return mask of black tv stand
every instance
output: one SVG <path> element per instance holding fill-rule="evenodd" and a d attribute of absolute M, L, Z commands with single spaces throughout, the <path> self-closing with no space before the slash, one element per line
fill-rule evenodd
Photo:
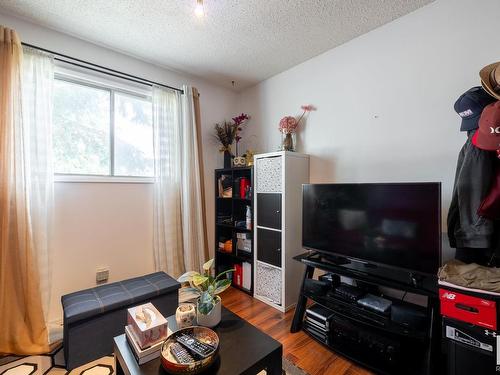
<path fill-rule="evenodd" d="M 315 252 L 307 252 L 293 258 L 306 265 L 302 284 L 291 328 L 292 333 L 302 329 L 313 338 L 334 351 L 363 366 L 377 373 L 386 374 L 398 374 L 403 372 L 407 374 L 439 374 L 441 369 L 440 342 L 441 335 L 437 283 L 435 279 L 428 280 L 419 274 L 399 273 L 394 270 L 388 270 L 381 266 L 370 267 L 363 263 L 351 262 L 345 258 L 328 256 Z M 325 293 L 323 289 L 309 288 L 312 283 L 306 280 L 312 279 L 316 268 L 339 276 L 343 276 L 354 280 L 358 286 L 371 293 L 381 287 L 399 290 L 405 295 L 409 293 L 427 297 L 427 307 L 423 308 L 412 303 L 383 295 L 384 298 L 393 299 L 393 305 L 409 309 L 419 308 L 425 311 L 425 327 L 420 326 L 404 325 L 388 316 L 364 309 L 354 301 L 346 301 L 333 293 L 333 289 Z M 311 332 L 304 320 L 304 316 L 308 300 L 329 310 L 334 317 L 329 334 L 329 340 L 323 341 Z M 377 358 L 392 355 L 387 353 L 395 348 L 388 344 L 380 346 L 379 342 L 391 342 L 391 340 L 401 346 L 400 354 L 393 354 L 394 362 L 380 363 Z M 337 332 L 335 324 L 345 327 L 345 332 Z M 405 363 L 404 367 L 399 367 L 400 363 Z M 379 351 L 371 354 L 371 350 Z M 350 346 L 349 340 L 353 341 Z"/>
<path fill-rule="evenodd" d="M 312 257 L 316 256 L 318 261 L 319 260 L 328 264 L 338 265 L 342 265 L 351 264 L 351 260 L 347 259 L 349 258 L 333 255 L 326 255 L 321 253 L 317 253 L 311 252 L 310 255 Z"/>

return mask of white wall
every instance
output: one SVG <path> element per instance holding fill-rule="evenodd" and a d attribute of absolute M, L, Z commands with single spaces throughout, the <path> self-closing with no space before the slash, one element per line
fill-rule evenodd
<path fill-rule="evenodd" d="M 458 152 L 465 140 L 464 134 L 459 132 L 460 119 L 453 109 L 454 101 L 469 88 L 480 84 L 478 72 L 484 65 L 500 60 L 500 34 L 490 16 L 500 14 L 500 0 L 439 0 L 431 4 L 269 79 L 243 92 L 238 99 L 238 109 L 253 116 L 246 130 L 256 135 L 258 152 L 275 151 L 281 139 L 276 126 L 283 116 L 300 114 L 300 105 L 311 103 L 318 107 L 301 126 L 299 151 L 311 154 L 311 182 L 441 181 L 443 185 L 443 220 L 450 202 Z"/>
<path fill-rule="evenodd" d="M 95 272 L 97 266 L 108 266 L 110 270 L 110 282 L 147 273 L 154 271 L 152 248 L 152 208 L 153 188 L 151 184 L 95 183 L 55 183 L 55 227 L 52 296 L 49 320 L 54 321 L 61 319 L 60 296 L 66 293 L 95 285 Z M 194 77 L 182 75 L 70 36 L 41 27 L 9 15 L 0 14 L 0 24 L 15 29 L 19 34 L 22 41 L 155 81 L 178 87 L 185 83 L 199 88 L 202 117 L 202 136 L 205 167 L 209 247 L 213 253 L 213 220 L 214 216 L 213 191 L 213 169 L 222 166 L 223 162 L 212 139 L 213 124 L 234 115 L 236 95 L 230 91 Z"/>

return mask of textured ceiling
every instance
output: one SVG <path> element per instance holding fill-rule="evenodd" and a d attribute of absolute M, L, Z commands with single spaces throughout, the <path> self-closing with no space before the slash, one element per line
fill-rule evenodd
<path fill-rule="evenodd" d="M 231 87 L 231 81 L 235 80 L 235 89 L 239 90 L 254 84 L 408 13 L 433 0 L 204 0 L 206 17 L 198 18 L 193 14 L 196 0 L 0 0 L 0 10 L 16 15 L 40 24 L 159 65 L 203 77 L 220 85 Z"/>

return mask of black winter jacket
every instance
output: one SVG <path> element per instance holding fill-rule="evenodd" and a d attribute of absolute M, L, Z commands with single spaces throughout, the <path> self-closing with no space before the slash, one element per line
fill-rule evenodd
<path fill-rule="evenodd" d="M 470 132 L 467 140 L 459 154 L 454 185 L 453 195 L 447 219 L 448 225 L 448 234 L 451 247 L 460 248 L 486 248 L 497 247 L 493 244 L 494 224 L 491 220 L 478 216 L 477 211 L 483 199 L 488 192 L 493 178 L 495 157 L 494 153 L 478 149 L 471 142 L 474 132 Z"/>

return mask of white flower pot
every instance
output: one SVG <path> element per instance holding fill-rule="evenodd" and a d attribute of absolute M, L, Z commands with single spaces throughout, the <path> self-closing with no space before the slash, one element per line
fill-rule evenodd
<path fill-rule="evenodd" d="M 210 313 L 206 315 L 199 312 L 199 309 L 197 309 L 197 319 L 198 325 L 212 328 L 219 324 L 221 320 L 221 301 L 220 297 L 217 296 L 217 302 L 210 312 Z"/>

